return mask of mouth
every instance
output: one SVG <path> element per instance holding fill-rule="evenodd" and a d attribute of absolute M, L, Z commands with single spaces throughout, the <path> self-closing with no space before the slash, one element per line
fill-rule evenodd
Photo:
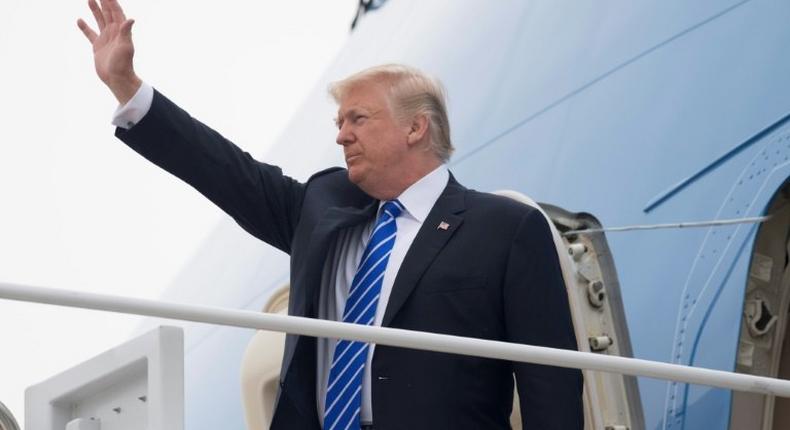
<path fill-rule="evenodd" d="M 348 164 L 349 164 L 356 159 L 360 157 L 360 154 L 352 154 L 354 155 L 349 155 L 345 157 L 347 165 Z"/>

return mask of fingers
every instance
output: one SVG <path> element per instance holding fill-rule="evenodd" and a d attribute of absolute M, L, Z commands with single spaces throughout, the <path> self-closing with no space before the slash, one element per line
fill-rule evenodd
<path fill-rule="evenodd" d="M 105 20 L 101 10 L 95 0 L 89 0 L 88 3 L 89 6 L 98 26 L 99 31 L 103 30 L 105 26 Z"/>
<path fill-rule="evenodd" d="M 101 4 L 101 11 L 106 25 L 112 24 L 114 21 L 112 12 L 108 0 L 100 0 Z"/>
<path fill-rule="evenodd" d="M 133 19 L 129 19 L 124 22 L 121 26 L 120 31 L 121 35 L 126 38 L 131 38 L 131 33 L 132 27 L 135 21 Z"/>
<path fill-rule="evenodd" d="M 89 41 L 92 45 L 98 36 L 97 35 L 82 19 L 78 19 L 78 20 L 77 24 L 79 28 Z"/>
<path fill-rule="evenodd" d="M 115 23 L 120 24 L 126 21 L 126 18 L 122 9 L 120 5 L 117 0 L 101 0 L 101 8 L 104 13 L 105 19 L 107 23 Z"/>
<path fill-rule="evenodd" d="M 97 5 L 96 0 L 88 0 L 89 6 L 99 27 L 99 31 L 103 31 L 104 27 L 111 24 L 125 24 L 127 20 L 121 7 L 117 0 L 100 0 L 101 6 Z"/>
<path fill-rule="evenodd" d="M 108 2 L 110 6 L 113 17 L 116 22 L 122 23 L 126 21 L 125 15 L 118 1 L 116 0 L 109 0 Z"/>

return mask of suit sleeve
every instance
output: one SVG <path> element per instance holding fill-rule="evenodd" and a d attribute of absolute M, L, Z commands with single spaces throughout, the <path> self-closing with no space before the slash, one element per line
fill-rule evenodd
<path fill-rule="evenodd" d="M 507 335 L 510 342 L 564 349 L 577 350 L 577 345 L 572 323 L 567 295 L 555 247 L 548 224 L 539 210 L 531 210 L 523 219 L 512 244 L 505 283 L 505 319 Z M 584 420 L 582 398 L 583 379 L 580 370 L 524 363 L 513 363 L 520 401 L 523 429 L 584 429 Z"/>
<path fill-rule="evenodd" d="M 257 161 L 218 133 L 200 122 L 159 93 L 155 92 L 151 108 L 141 121 L 129 130 L 116 129 L 115 135 L 134 150 L 146 158 L 189 184 L 231 216 L 243 228 L 256 237 L 290 254 L 293 235 L 298 221 L 306 185 L 284 175 L 280 168 Z"/>

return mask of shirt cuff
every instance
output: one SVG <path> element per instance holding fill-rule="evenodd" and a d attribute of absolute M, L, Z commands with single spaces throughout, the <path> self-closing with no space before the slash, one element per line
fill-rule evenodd
<path fill-rule="evenodd" d="M 143 82 L 139 89 L 131 99 L 124 105 L 117 108 L 112 119 L 112 124 L 119 128 L 130 129 L 140 121 L 147 114 L 151 107 L 154 94 L 153 87 Z"/>

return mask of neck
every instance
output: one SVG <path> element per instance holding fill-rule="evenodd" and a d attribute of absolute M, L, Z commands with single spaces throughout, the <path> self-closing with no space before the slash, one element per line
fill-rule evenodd
<path fill-rule="evenodd" d="M 361 187 L 368 195 L 382 201 L 395 199 L 415 183 L 433 171 L 443 163 L 439 160 L 433 157 L 426 157 L 411 164 L 397 172 L 396 177 L 392 178 L 388 181 L 384 181 L 380 186 L 369 190 L 362 186 Z"/>

